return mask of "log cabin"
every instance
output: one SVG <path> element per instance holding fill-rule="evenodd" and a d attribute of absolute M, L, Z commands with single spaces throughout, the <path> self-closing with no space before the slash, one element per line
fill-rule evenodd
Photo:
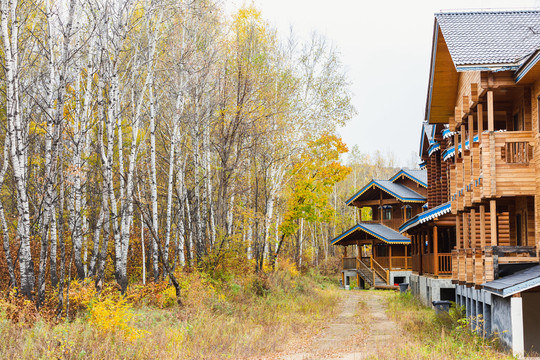
<path fill-rule="evenodd" d="M 357 208 L 357 219 L 358 223 L 332 240 L 330 244 L 344 247 L 344 255 L 342 261 L 342 282 L 345 287 L 349 286 L 351 278 L 356 280 L 358 287 L 362 289 L 367 285 L 374 288 L 394 288 L 400 283 L 408 283 L 412 266 L 410 254 L 410 239 L 398 232 L 399 226 L 405 221 L 422 212 L 422 208 L 426 200 L 427 187 L 426 172 L 422 170 L 412 170 L 402 169 L 388 180 L 372 180 L 346 201 L 346 205 Z"/>
<path fill-rule="evenodd" d="M 448 133 L 443 125 L 423 123 L 422 128 L 419 155 L 422 161 L 421 165 L 426 169 L 427 177 L 427 198 L 426 211 L 416 215 L 400 226 L 399 231 L 408 235 L 411 239 L 412 271 L 409 282 L 412 294 L 419 298 L 424 305 L 430 306 L 436 301 L 444 300 L 455 301 L 455 286 L 452 282 L 452 261 L 451 252 L 454 248 L 456 243 L 455 226 L 455 215 L 451 214 L 448 192 L 446 164 L 442 159 L 440 154 L 446 150 L 443 133 Z"/>
<path fill-rule="evenodd" d="M 540 286 L 539 244 L 540 240 L 540 114 L 540 10 L 526 11 L 449 12 L 436 14 L 433 35 L 431 64 L 425 115 L 426 124 L 436 127 L 434 134 L 441 135 L 443 139 L 434 139 L 441 147 L 439 152 L 442 165 L 435 186 L 447 187 L 449 213 L 455 218 L 455 248 L 451 251 L 452 281 L 455 286 L 457 303 L 464 306 L 474 328 L 487 335 L 497 333 L 503 343 L 517 355 L 522 355 L 530 351 L 540 351 Z M 426 234 L 416 232 L 423 242 Z M 411 227 L 406 232 L 412 233 L 416 230 Z"/>

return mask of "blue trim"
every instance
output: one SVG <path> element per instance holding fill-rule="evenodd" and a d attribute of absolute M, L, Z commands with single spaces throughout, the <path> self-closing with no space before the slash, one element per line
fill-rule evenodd
<path fill-rule="evenodd" d="M 357 230 L 360 229 L 370 235 L 380 240 L 390 244 L 410 244 L 410 239 L 396 240 L 394 240 L 388 239 L 381 235 L 369 230 L 360 224 L 358 224 L 353 227 L 337 237 L 335 239 L 331 240 L 331 245 L 334 245 L 348 235 Z M 404 235 L 398 234 L 402 236 Z M 385 225 L 380 224 L 383 226 Z"/>
<path fill-rule="evenodd" d="M 515 83 L 519 82 L 528 72 L 540 59 L 540 50 L 537 50 L 536 55 L 533 56 L 525 65 L 525 67 L 520 68 L 516 70 Z"/>
<path fill-rule="evenodd" d="M 440 144 L 437 142 L 433 142 L 428 149 L 428 156 L 430 156 L 435 152 L 440 149 Z"/>
<path fill-rule="evenodd" d="M 421 158 L 422 154 L 422 150 L 424 145 L 424 138 L 426 137 L 425 130 L 425 124 L 427 123 L 422 123 L 421 134 L 421 139 L 419 151 L 419 155 Z"/>
<path fill-rule="evenodd" d="M 397 199 L 404 202 L 422 202 L 426 200 L 423 198 L 403 198 L 379 184 L 374 180 L 371 180 L 370 182 L 354 195 L 346 201 L 346 205 L 348 205 L 353 201 L 359 196 L 363 194 L 366 191 L 372 186 L 375 186 L 393 196 Z"/>
<path fill-rule="evenodd" d="M 444 214 L 445 212 L 451 208 L 451 203 L 447 202 L 431 209 L 431 210 L 426 211 L 417 215 L 406 222 L 399 227 L 399 232 L 403 232 L 414 226 L 418 223 L 427 218 L 431 216 Z"/>
<path fill-rule="evenodd" d="M 446 139 L 446 138 L 451 136 L 455 133 L 449 129 L 443 129 L 442 134 L 444 139 Z"/>
<path fill-rule="evenodd" d="M 453 146 L 448 148 L 442 152 L 442 157 L 445 162 L 448 158 L 449 158 L 455 155 L 455 146 Z M 479 135 L 475 135 L 473 138 L 474 143 L 475 142 L 479 142 Z M 465 144 L 466 149 L 469 149 L 469 140 L 467 140 L 466 139 Z M 462 143 L 458 144 L 458 152 L 461 153 L 461 144 Z"/>
<path fill-rule="evenodd" d="M 343 233 L 334 239 L 330 241 L 332 246 L 335 242 L 337 242 L 352 232 L 359 228 L 359 227 L 358 223 L 357 225 L 348 230 L 344 233 Z"/>
<path fill-rule="evenodd" d="M 410 243 L 410 239 L 404 240 L 391 240 L 387 239 L 382 236 L 371 231 L 363 227 L 359 224 L 358 226 L 367 233 L 379 239 L 388 243 L 398 243 L 396 244 L 405 243 Z"/>
<path fill-rule="evenodd" d="M 507 66 L 499 67 L 479 66 L 481 65 L 477 66 L 456 66 L 456 70 L 459 72 L 472 71 L 488 71 L 497 72 L 511 70 L 515 70 L 520 66 L 516 65 Z"/>
<path fill-rule="evenodd" d="M 411 174 L 406 171 L 408 170 L 402 169 L 400 171 L 391 178 L 390 177 L 389 181 L 393 182 L 402 175 L 404 175 L 410 179 L 427 188 L 427 184 L 415 177 Z M 423 163 L 425 164 L 425 160 Z M 421 162 L 420 166 L 422 164 Z"/>

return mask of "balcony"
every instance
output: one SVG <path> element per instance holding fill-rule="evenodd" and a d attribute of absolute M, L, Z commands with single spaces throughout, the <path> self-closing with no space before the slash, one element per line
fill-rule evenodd
<path fill-rule="evenodd" d="M 468 141 L 462 154 L 451 167 L 450 188 L 452 212 L 462 211 L 485 199 L 506 196 L 535 196 L 535 167 L 533 159 L 535 138 L 532 131 L 496 131 L 494 132 L 483 132 L 480 137 L 475 136 L 475 140 L 470 147 Z"/>
<path fill-rule="evenodd" d="M 413 272 L 414 270 L 420 274 L 424 274 L 436 276 L 443 276 L 452 274 L 452 253 L 440 253 L 436 254 L 428 253 L 426 254 L 414 254 L 412 257 Z"/>
<path fill-rule="evenodd" d="M 509 132 L 495 132 L 482 134 L 481 157 L 482 185 L 482 197 L 518 196 L 535 195 L 536 186 L 535 183 L 535 168 L 533 160 L 534 136 L 531 131 L 513 131 Z"/>
<path fill-rule="evenodd" d="M 410 256 L 393 256 L 391 257 L 373 257 L 374 263 L 372 262 L 370 257 L 362 257 L 361 261 L 363 261 L 367 266 L 371 267 L 376 266 L 387 271 L 412 270 L 412 262 Z M 342 257 L 342 270 L 357 270 L 357 257 Z"/>
<path fill-rule="evenodd" d="M 456 249 L 452 251 L 452 260 L 454 264 L 452 271 L 452 278 L 454 283 L 467 284 L 479 288 L 481 284 L 497 279 L 501 276 L 505 276 L 505 272 L 512 271 L 511 266 L 520 266 L 520 268 L 525 264 L 529 264 L 538 263 L 539 260 L 537 256 L 535 247 L 525 246 L 487 246 L 483 248 Z"/>

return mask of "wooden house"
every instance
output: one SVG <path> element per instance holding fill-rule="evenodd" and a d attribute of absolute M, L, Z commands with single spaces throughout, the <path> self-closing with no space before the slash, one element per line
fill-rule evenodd
<path fill-rule="evenodd" d="M 441 147 L 440 155 L 441 165 L 440 189 L 446 188 L 451 213 L 455 218 L 456 243 L 452 255 L 452 280 L 456 286 L 456 302 L 465 306 L 474 326 L 478 325 L 486 334 L 497 333 L 503 342 L 517 354 L 540 349 L 540 277 L 538 261 L 540 218 L 540 121 L 539 117 L 540 85 L 540 11 L 491 11 L 487 12 L 456 12 L 435 14 L 431 64 L 426 107 L 426 122 L 442 130 L 443 139 L 434 139 Z"/>
<path fill-rule="evenodd" d="M 408 282 L 412 266 L 410 252 L 410 239 L 398 232 L 399 225 L 421 212 L 426 199 L 427 185 L 425 171 L 402 169 L 388 180 L 372 180 L 346 201 L 346 205 L 357 208 L 357 219 L 358 223 L 331 241 L 332 245 L 345 246 L 344 256 L 342 262 L 342 280 L 344 285 L 348 287 L 351 277 L 355 278 L 360 289 L 367 283 L 370 287 L 381 288 L 393 287 L 400 283 Z"/>
<path fill-rule="evenodd" d="M 455 226 L 455 215 L 451 214 L 448 193 L 446 163 L 442 161 L 441 153 L 447 149 L 443 136 L 447 129 L 443 125 L 423 123 L 422 128 L 419 154 L 427 175 L 427 202 L 426 211 L 418 214 L 400 226 L 399 231 L 406 234 L 411 238 L 412 272 L 409 283 L 412 293 L 420 299 L 426 306 L 431 306 L 434 301 L 447 300 L 455 301 L 455 287 L 451 280 L 452 272 L 452 257 L 451 252 L 454 248 L 456 243 Z"/>

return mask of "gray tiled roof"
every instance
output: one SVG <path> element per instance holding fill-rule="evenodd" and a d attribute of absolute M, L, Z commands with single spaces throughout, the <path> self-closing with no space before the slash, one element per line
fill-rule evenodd
<path fill-rule="evenodd" d="M 421 202 L 426 201 L 426 198 L 423 196 L 403 185 L 395 183 L 390 180 L 377 180 L 373 179 L 359 191 L 356 193 L 346 201 L 346 204 L 349 205 L 372 187 L 375 186 L 388 193 L 403 202 Z"/>
<path fill-rule="evenodd" d="M 349 229 L 330 241 L 332 245 L 339 245 L 350 241 L 354 241 L 358 239 L 358 234 L 363 232 L 375 238 L 390 244 L 409 244 L 411 239 L 386 226 L 379 223 L 358 223 L 358 224 Z"/>
<path fill-rule="evenodd" d="M 377 223 L 360 223 L 359 225 L 365 229 L 379 236 L 385 240 L 389 242 L 410 242 L 410 239 L 396 231 L 384 225 Z"/>
<path fill-rule="evenodd" d="M 381 187 L 392 193 L 392 195 L 397 196 L 401 200 L 417 200 L 419 201 L 427 199 L 418 193 L 403 185 L 395 183 L 389 180 L 373 180 L 373 182 L 377 184 Z"/>
<path fill-rule="evenodd" d="M 534 287 L 540 286 L 540 264 L 527 269 L 519 271 L 515 273 L 484 284 L 482 285 L 484 289 L 488 291 L 504 297 L 512 295 L 516 293 L 530 289 Z"/>
<path fill-rule="evenodd" d="M 513 66 L 531 55 L 536 49 L 540 48 L 540 11 L 501 11 L 479 12 L 463 12 L 441 13 L 435 15 L 451 55 L 453 61 L 456 67 L 463 65 L 482 65 L 493 64 Z"/>
<path fill-rule="evenodd" d="M 413 169 L 403 169 L 404 172 L 408 174 L 412 177 L 425 184 L 427 184 L 427 170 Z"/>
<path fill-rule="evenodd" d="M 430 148 L 429 147 L 432 141 L 434 141 L 434 137 L 435 133 L 436 125 L 427 123 L 428 122 L 423 122 L 422 125 L 421 139 L 420 141 L 419 156 L 421 157 L 424 149 Z M 423 140 L 427 139 L 427 142 Z"/>

